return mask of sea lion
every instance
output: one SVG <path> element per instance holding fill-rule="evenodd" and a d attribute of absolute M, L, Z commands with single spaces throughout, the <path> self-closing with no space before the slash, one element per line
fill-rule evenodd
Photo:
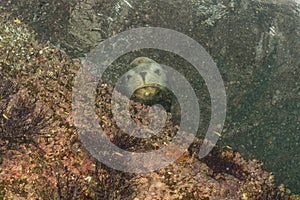
<path fill-rule="evenodd" d="M 122 86 L 122 90 L 133 100 L 149 105 L 158 104 L 165 106 L 169 103 L 168 99 L 166 102 L 166 96 L 169 95 L 166 87 L 167 83 L 167 76 L 165 70 L 158 63 L 151 59 L 147 57 L 138 57 L 131 62 L 130 66 L 132 69 L 125 73 L 122 77 L 121 82 Z M 170 108 L 165 108 L 168 110 Z"/>

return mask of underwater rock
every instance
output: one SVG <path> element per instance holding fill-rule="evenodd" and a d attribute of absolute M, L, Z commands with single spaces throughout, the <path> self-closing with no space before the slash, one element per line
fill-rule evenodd
<path fill-rule="evenodd" d="M 30 26 L 37 34 L 37 38 L 43 42 L 49 41 L 53 44 L 63 49 L 73 57 L 81 56 L 102 41 L 120 32 L 136 27 L 155 26 L 173 29 L 183 33 L 198 41 L 211 55 L 215 61 L 222 75 L 226 89 L 228 105 L 228 110 L 222 142 L 229 144 L 240 151 L 245 156 L 254 157 L 264 161 L 266 167 L 275 174 L 277 183 L 283 183 L 294 191 L 299 193 L 299 157 L 296 152 L 300 152 L 299 124 L 300 107 L 299 82 L 300 70 L 299 66 L 300 60 L 300 28 L 299 5 L 295 1 L 243 0 L 228 0 L 213 2 L 205 0 L 175 1 L 127 1 L 119 0 L 111 2 L 106 0 L 66 1 L 26 1 L 11 0 L 0 2 L 1 10 L 7 11 L 11 13 L 12 18 L 19 18 Z M 150 52 L 157 61 L 168 64 L 186 76 L 195 89 L 203 106 L 202 124 L 207 124 L 209 120 L 209 94 L 205 89 L 205 84 L 199 75 L 185 62 L 181 59 L 165 52 Z M 117 79 L 126 68 L 121 67 L 107 75 L 109 79 Z M 135 57 L 141 55 L 131 54 L 117 64 L 125 63 Z M 206 125 L 199 132 L 205 131 Z"/>

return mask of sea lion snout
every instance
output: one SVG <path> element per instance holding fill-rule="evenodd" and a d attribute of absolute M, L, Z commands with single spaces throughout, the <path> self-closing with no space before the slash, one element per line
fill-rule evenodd
<path fill-rule="evenodd" d="M 145 83 L 145 79 L 147 72 L 143 72 L 145 71 L 139 73 L 142 77 L 144 83 Z"/>

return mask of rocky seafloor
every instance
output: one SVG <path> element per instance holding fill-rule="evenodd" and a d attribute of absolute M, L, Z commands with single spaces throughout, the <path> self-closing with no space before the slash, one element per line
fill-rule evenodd
<path fill-rule="evenodd" d="M 262 162 L 257 160 L 246 160 L 236 151 L 228 147 L 215 147 L 209 155 L 201 160 L 197 159 L 197 153 L 202 142 L 197 138 L 187 151 L 174 163 L 163 169 L 143 174 L 133 174 L 116 171 L 107 167 L 94 159 L 85 149 L 79 139 L 74 125 L 72 113 L 72 88 L 76 74 L 82 64 L 77 60 L 73 60 L 58 48 L 54 47 L 49 43 L 42 44 L 34 39 L 36 35 L 26 24 L 25 20 L 10 13 L 1 12 L 0 27 L 0 77 L 1 81 L 0 128 L 0 199 L 299 199 L 299 197 L 281 185 L 274 183 L 274 175 L 264 169 Z M 101 125 L 114 143 L 125 149 L 155 150 L 162 138 L 154 140 L 138 141 L 123 134 L 117 127 L 110 112 L 110 94 L 113 86 L 106 84 L 99 84 L 96 106 Z M 137 104 L 140 111 L 136 113 L 136 120 L 140 122 L 148 107 Z M 163 135 L 170 135 L 175 128 L 169 122 Z M 217 10 L 224 7 L 216 7 Z M 216 15 L 215 20 L 220 19 Z"/>

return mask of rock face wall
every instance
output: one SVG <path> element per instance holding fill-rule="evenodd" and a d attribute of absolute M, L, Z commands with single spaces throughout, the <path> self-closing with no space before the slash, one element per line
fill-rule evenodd
<path fill-rule="evenodd" d="M 294 191 L 299 193 L 300 136 L 299 138 L 300 120 L 300 23 L 299 6 L 294 1 L 248 0 L 230 0 L 218 1 L 196 0 L 183 1 L 179 0 L 171 1 L 133 1 L 117 0 L 113 1 L 103 0 L 59 1 L 32 1 L 24 2 L 12 0 L 6 6 L 13 8 L 12 12 L 17 16 L 22 16 L 27 23 L 37 32 L 37 37 L 42 41 L 49 41 L 62 48 L 73 57 L 81 56 L 101 41 L 122 31 L 137 27 L 154 26 L 177 30 L 193 38 L 206 48 L 216 62 L 223 77 L 227 92 L 228 108 L 223 141 L 230 144 L 246 155 L 263 160 L 268 169 L 274 172 L 278 182 L 283 183 Z M 196 91 L 206 88 L 200 76 L 196 76 L 192 69 L 188 67 L 183 69 L 182 65 L 189 65 L 181 59 L 165 52 L 157 52 L 149 50 L 140 53 L 147 53 L 179 70 L 190 80 Z M 209 93 L 205 92 L 200 98 L 209 105 Z M 110 73 L 117 77 L 119 71 L 115 70 Z M 207 123 L 210 118 L 205 118 L 202 123 Z M 204 113 L 210 111 L 206 106 Z"/>

